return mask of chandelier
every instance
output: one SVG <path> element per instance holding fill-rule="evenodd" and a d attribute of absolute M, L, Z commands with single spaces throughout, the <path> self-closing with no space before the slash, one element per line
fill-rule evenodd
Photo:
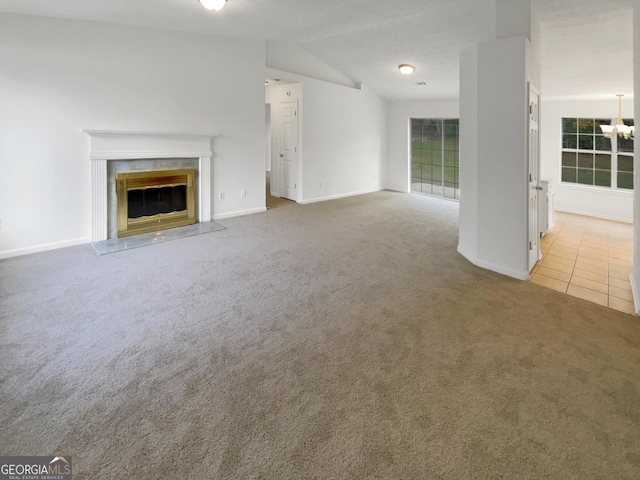
<path fill-rule="evenodd" d="M 622 119 L 621 112 L 621 100 L 624 95 L 622 94 L 615 94 L 618 98 L 619 110 L 616 125 L 599 125 L 605 137 L 611 138 L 613 136 L 617 133 L 618 135 L 627 139 L 634 136 L 634 126 L 625 125 Z"/>

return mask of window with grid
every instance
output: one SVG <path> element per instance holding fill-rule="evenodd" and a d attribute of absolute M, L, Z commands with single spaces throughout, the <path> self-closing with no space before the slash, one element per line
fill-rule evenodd
<path fill-rule="evenodd" d="M 459 199 L 459 119 L 411 119 L 411 192 L 431 194 L 453 199 Z"/>
<path fill-rule="evenodd" d="M 599 125 L 611 125 L 616 120 L 591 118 L 562 118 L 562 155 L 561 178 L 562 182 L 616 189 L 633 190 L 633 138 L 626 139 L 616 135 L 610 138 L 604 137 Z M 625 124 L 633 126 L 633 119 L 624 119 Z"/>

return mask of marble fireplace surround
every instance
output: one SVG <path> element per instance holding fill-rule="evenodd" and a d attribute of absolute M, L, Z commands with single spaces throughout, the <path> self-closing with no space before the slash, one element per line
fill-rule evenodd
<path fill-rule="evenodd" d="M 166 169 L 167 159 L 172 159 L 176 162 L 191 160 L 197 162 L 196 201 L 198 222 L 207 222 L 211 220 L 211 171 L 212 153 L 211 146 L 213 135 L 184 133 L 132 132 L 97 130 L 83 130 L 90 138 L 91 184 L 91 242 L 107 241 L 109 234 L 109 197 L 108 192 L 110 183 L 108 161 L 121 161 L 142 162 L 154 169 Z"/>

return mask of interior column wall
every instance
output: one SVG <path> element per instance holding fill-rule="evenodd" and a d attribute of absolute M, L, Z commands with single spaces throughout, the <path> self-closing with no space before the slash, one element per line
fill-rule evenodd
<path fill-rule="evenodd" d="M 634 160 L 634 201 L 633 252 L 633 269 L 631 277 L 631 281 L 635 304 L 636 311 L 640 316 L 640 292 L 638 289 L 640 285 L 640 177 L 637 172 L 640 172 L 640 136 L 637 129 L 640 125 L 640 0 L 634 0 L 634 20 L 633 24 L 634 46 L 634 96 L 635 106 L 634 121 L 636 129 L 634 149 L 635 153 Z"/>
<path fill-rule="evenodd" d="M 460 229 L 458 251 L 476 265 L 523 280 L 529 277 L 529 165 L 528 150 L 529 84 L 540 90 L 540 27 L 537 9 L 530 0 L 496 0 L 496 40 L 488 41 L 469 48 L 461 53 L 460 114 Z"/>
<path fill-rule="evenodd" d="M 479 247 L 478 241 L 479 229 L 479 206 L 478 202 L 479 192 L 478 170 L 479 166 L 478 138 L 480 121 L 478 107 L 478 46 L 476 45 L 462 52 L 460 64 L 460 126 L 459 147 L 460 151 L 459 164 L 460 179 L 459 238 L 458 251 L 473 263 L 477 262 Z"/>
<path fill-rule="evenodd" d="M 528 56 L 529 41 L 524 37 L 515 37 L 483 43 L 464 52 L 461 58 L 461 76 L 468 73 L 471 79 L 461 82 L 461 118 L 460 135 L 461 139 L 460 176 L 460 237 L 458 251 L 475 264 L 523 280 L 528 278 L 528 218 L 527 183 L 528 160 L 527 156 Z"/>

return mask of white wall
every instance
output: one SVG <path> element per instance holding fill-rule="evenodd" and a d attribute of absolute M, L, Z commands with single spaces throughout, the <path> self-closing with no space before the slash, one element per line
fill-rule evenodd
<path fill-rule="evenodd" d="M 387 101 L 387 160 L 384 185 L 386 189 L 408 193 L 410 192 L 410 169 L 409 165 L 410 143 L 410 119 L 437 118 L 455 119 L 459 118 L 459 102 L 456 98 L 451 100 L 409 101 Z"/>
<path fill-rule="evenodd" d="M 628 222 L 633 222 L 633 192 L 586 186 L 560 183 L 561 173 L 562 118 L 613 118 L 617 116 L 618 104 L 617 98 L 613 92 L 610 99 L 566 98 L 542 98 L 540 131 L 541 147 L 541 178 L 553 179 L 554 208 L 558 210 Z M 623 118 L 633 118 L 633 99 L 623 99 L 622 108 Z"/>
<path fill-rule="evenodd" d="M 304 130 L 303 202 L 309 202 L 381 190 L 387 147 L 386 116 L 386 105 L 383 99 L 365 86 L 360 90 L 341 86 L 316 80 L 310 80 L 304 83 L 304 109 L 302 119 Z"/>
<path fill-rule="evenodd" d="M 262 41 L 118 26 L 95 23 L 3 14 L 0 18 L 0 104 L 0 162 L 2 169 L 0 180 L 0 255 L 6 256 L 89 241 L 90 229 L 90 186 L 89 137 L 79 130 L 84 129 L 214 133 L 213 185 L 214 191 L 213 213 L 215 217 L 265 210 L 264 131 L 264 83 L 265 45 Z M 226 190 L 226 200 L 219 202 L 217 192 Z M 247 188 L 247 198 L 240 198 L 240 188 Z"/>
<path fill-rule="evenodd" d="M 387 147 L 386 116 L 386 105 L 383 99 L 367 88 L 357 89 L 306 77 L 287 74 L 287 79 L 298 79 L 299 83 L 266 87 L 267 102 L 272 104 L 272 140 L 274 146 L 272 150 L 272 183 L 279 174 L 278 158 L 279 150 L 279 108 L 276 104 L 282 101 L 298 100 L 299 124 L 299 177 L 302 188 L 298 198 L 301 204 L 380 190 L 384 173 Z M 284 95 L 291 90 L 291 96 Z"/>

